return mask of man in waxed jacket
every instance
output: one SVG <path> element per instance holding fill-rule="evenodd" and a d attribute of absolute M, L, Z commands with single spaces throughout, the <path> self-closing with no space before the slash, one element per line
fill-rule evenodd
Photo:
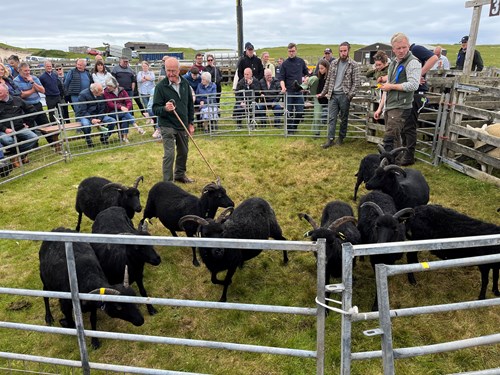
<path fill-rule="evenodd" d="M 186 79 L 180 76 L 180 62 L 175 58 L 169 58 L 165 60 L 166 78 L 159 82 L 155 89 L 153 103 L 153 114 L 158 117 L 158 123 L 162 136 L 164 149 L 163 166 L 163 177 L 164 181 L 174 181 L 184 183 L 191 183 L 195 181 L 186 176 L 186 166 L 188 154 L 188 134 L 186 128 L 191 135 L 194 131 L 193 121 L 194 119 L 194 105 L 190 87 Z M 174 157 L 175 159 L 175 170 L 174 167 Z"/>

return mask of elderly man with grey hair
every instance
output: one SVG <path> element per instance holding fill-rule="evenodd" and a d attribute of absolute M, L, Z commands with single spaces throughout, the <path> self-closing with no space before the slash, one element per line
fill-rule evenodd
<path fill-rule="evenodd" d="M 115 125 L 115 119 L 105 114 L 107 110 L 106 102 L 103 95 L 103 86 L 99 83 L 92 83 L 89 88 L 83 90 L 78 97 L 79 104 L 77 110 L 77 121 L 82 124 L 82 130 L 85 135 L 86 142 L 88 147 L 94 147 L 92 140 L 90 136 L 92 126 L 100 126 L 101 131 L 100 140 L 102 144 L 108 144 L 108 130 L 113 130 Z M 101 124 L 107 124 L 104 126 Z"/>

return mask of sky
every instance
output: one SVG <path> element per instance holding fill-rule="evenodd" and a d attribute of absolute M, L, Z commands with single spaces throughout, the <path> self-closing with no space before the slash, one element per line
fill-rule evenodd
<path fill-rule="evenodd" d="M 172 47 L 188 47 L 199 50 L 237 49 L 236 4 L 235 0 L 199 0 L 183 4 L 167 0 L 146 0 L 96 1 L 25 0 L 3 2 L 0 42 L 18 47 L 68 50 L 68 46 L 102 47 L 104 42 L 121 45 L 127 42 L 165 42 Z M 251 41 L 257 49 L 269 47 L 286 46 L 290 41 L 299 44 L 338 44 L 343 41 L 366 45 L 378 42 L 387 43 L 395 32 L 404 32 L 412 43 L 427 44 L 458 44 L 462 36 L 469 35 L 473 10 L 465 7 L 466 0 L 415 0 L 410 2 L 399 0 L 366 1 L 362 0 L 241 0 L 243 7 L 243 28 L 244 42 Z M 489 4 L 482 8 L 477 44 L 500 44 L 500 16 L 489 17 Z"/>

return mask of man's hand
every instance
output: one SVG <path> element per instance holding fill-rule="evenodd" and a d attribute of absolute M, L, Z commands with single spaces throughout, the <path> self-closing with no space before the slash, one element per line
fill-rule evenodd
<path fill-rule="evenodd" d="M 121 106 L 120 109 L 122 112 L 128 112 L 128 108 L 124 106 Z"/>
<path fill-rule="evenodd" d="M 193 135 L 195 131 L 194 125 L 193 124 L 189 124 L 188 126 L 188 130 L 190 135 Z"/>
<path fill-rule="evenodd" d="M 101 120 L 99 119 L 92 119 L 91 122 L 93 124 L 97 124 L 101 122 Z"/>
<path fill-rule="evenodd" d="M 374 112 L 374 119 L 378 121 L 380 118 L 381 112 L 382 111 L 378 109 L 378 110 Z"/>
<path fill-rule="evenodd" d="M 167 112 L 171 112 L 175 110 L 175 106 L 174 103 L 169 101 L 165 105 L 165 109 Z"/>
<path fill-rule="evenodd" d="M 5 131 L 6 134 L 9 134 L 13 132 L 14 131 L 10 128 L 6 128 Z"/>

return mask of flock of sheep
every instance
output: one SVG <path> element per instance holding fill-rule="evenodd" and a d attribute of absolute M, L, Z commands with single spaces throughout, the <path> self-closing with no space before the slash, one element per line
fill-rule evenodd
<path fill-rule="evenodd" d="M 354 193 L 355 201 L 359 185 L 364 182 L 370 192 L 360 198 L 356 220 L 353 210 L 347 202 L 335 201 L 325 204 L 319 226 L 308 213 L 300 213 L 299 218 L 309 221 L 313 229 L 305 234 L 314 241 L 325 237 L 327 254 L 326 283 L 333 277 L 340 277 L 342 265 L 342 243 L 362 244 L 495 234 L 500 233 L 500 226 L 480 221 L 440 205 L 428 205 L 430 189 L 422 173 L 412 168 L 402 168 L 396 164 L 398 156 L 404 149 L 386 152 L 381 147 L 378 154 L 368 155 L 361 161 Z M 216 238 L 285 240 L 271 205 L 264 199 L 255 197 L 244 200 L 236 207 L 219 181 L 205 185 L 199 198 L 170 182 L 159 182 L 150 189 L 139 228 L 135 228 L 132 219 L 135 214 L 142 211 L 138 186 L 142 179 L 141 175 L 130 188 L 97 176 L 87 178 L 79 184 L 75 206 L 78 216 L 76 231 L 80 230 L 82 214 L 93 220 L 92 233 L 112 234 L 149 235 L 147 227 L 148 219 L 157 218 L 175 236 L 182 230 L 189 236 Z M 139 245 L 74 243 L 74 248 L 80 293 L 96 293 L 136 295 L 130 285 L 135 282 L 142 297 L 148 297 L 143 281 L 143 271 L 146 263 L 156 266 L 160 264 L 161 258 L 152 246 Z M 211 283 L 222 285 L 223 291 L 219 301 L 224 302 L 234 274 L 245 262 L 259 255 L 262 250 L 248 250 L 221 248 L 199 248 L 198 253 L 211 275 Z M 63 242 L 44 241 L 40 249 L 40 274 L 45 291 L 70 291 Z M 100 308 L 113 318 L 119 318 L 138 326 L 144 324 L 144 318 L 135 304 L 83 301 L 82 311 L 89 312 L 92 329 L 96 330 L 96 309 Z M 495 254 L 500 252 L 500 245 L 470 249 L 454 249 L 434 252 L 443 259 Z M 485 298 L 490 268 L 493 270 L 493 293 L 499 297 L 498 280 L 500 263 L 479 266 L 481 277 L 480 300 Z M 59 321 L 63 327 L 74 327 L 71 300 L 59 300 L 64 318 Z M 381 254 L 369 257 L 373 268 L 378 263 L 392 264 L 402 258 L 401 254 Z M 46 323 L 50 325 L 54 320 L 45 297 Z M 407 253 L 407 262 L 418 263 L 417 253 Z M 198 266 L 197 249 L 193 248 L 193 265 Z M 151 305 L 147 305 L 148 314 L 155 315 L 156 309 Z M 92 347 L 99 348 L 98 338 L 92 338 Z M 224 280 L 217 279 L 218 273 L 227 271 Z M 414 276 L 408 274 L 409 283 L 416 283 Z M 288 263 L 288 255 L 284 251 L 283 262 Z M 215 219 L 218 208 L 224 208 L 221 214 Z M 72 231 L 65 228 L 58 228 L 53 231 Z M 376 295 L 372 309 L 377 310 Z"/>

